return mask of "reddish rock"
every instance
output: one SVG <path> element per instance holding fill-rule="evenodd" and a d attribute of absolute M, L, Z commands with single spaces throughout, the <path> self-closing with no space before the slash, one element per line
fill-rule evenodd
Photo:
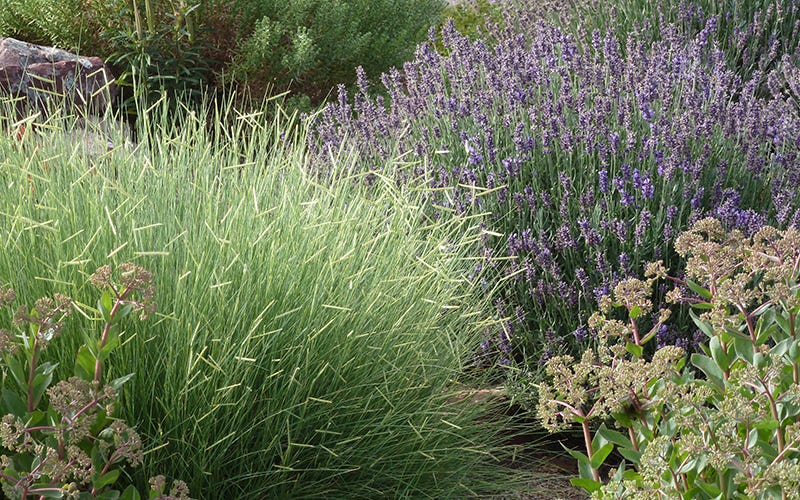
<path fill-rule="evenodd" d="M 51 47 L 44 47 L 9 38 L 0 38 L 0 94 L 16 97 L 25 97 L 18 104 L 18 110 L 26 104 L 34 106 L 43 111 L 58 97 L 66 97 L 66 103 L 81 114 L 102 114 L 109 106 L 117 91 L 110 68 L 99 57 L 82 57 L 66 51 Z"/>

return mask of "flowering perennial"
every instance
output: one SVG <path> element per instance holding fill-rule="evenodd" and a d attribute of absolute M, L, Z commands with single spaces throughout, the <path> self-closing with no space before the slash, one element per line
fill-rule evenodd
<path fill-rule="evenodd" d="M 450 23 L 441 31 L 442 53 L 435 50 L 436 33 L 417 49 L 415 59 L 381 76 L 382 91 L 373 91 L 363 71 L 358 72 L 358 91 L 352 97 L 340 86 L 338 99 L 313 119 L 310 146 L 317 175 L 328 177 L 327 159 L 343 149 L 358 151 L 362 168 L 394 177 L 401 184 L 420 176 L 428 181 L 433 215 L 485 213 L 483 246 L 474 251 L 484 259 L 475 269 L 487 287 L 502 283 L 503 297 L 497 307 L 504 324 L 497 332 L 487 332 L 486 350 L 509 358 L 511 341 L 541 355 L 544 336 L 557 324 L 557 338 L 584 340 L 580 329 L 594 309 L 594 303 L 648 261 L 662 258 L 669 269 L 678 261 L 671 247 L 674 237 L 696 219 L 713 215 L 727 227 L 752 235 L 766 223 L 788 226 L 800 222 L 798 206 L 800 126 L 796 96 L 800 85 L 800 69 L 788 55 L 769 75 L 757 72 L 746 82 L 728 67 L 725 56 L 713 41 L 718 19 L 711 16 L 697 36 L 688 40 L 675 25 L 661 25 L 659 41 L 649 42 L 642 33 L 632 32 L 623 44 L 612 35 L 592 34 L 589 43 L 580 44 L 562 29 L 542 22 L 527 28 L 527 33 L 496 29 L 493 46 L 461 36 Z M 695 329 L 682 329 L 680 335 L 664 330 L 659 340 L 690 346 Z M 763 98 L 759 81 L 769 81 L 770 95 Z M 521 306 L 525 314 L 513 314 Z"/>

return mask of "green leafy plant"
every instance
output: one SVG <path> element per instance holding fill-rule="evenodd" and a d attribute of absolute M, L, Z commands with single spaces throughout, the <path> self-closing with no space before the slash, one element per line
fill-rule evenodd
<path fill-rule="evenodd" d="M 656 279 L 667 274 L 659 263 L 648 267 L 649 281 L 625 280 L 615 289 L 613 298 L 606 298 L 592 322 L 598 341 L 597 347 L 586 351 L 577 364 L 569 355 L 550 359 L 545 367 L 549 379 L 539 387 L 538 413 L 545 428 L 555 431 L 576 422 L 583 430 L 586 453 L 571 451 L 579 463 L 580 477 L 572 480 L 598 498 L 759 498 L 800 498 L 800 344 L 796 319 L 800 310 L 800 232 L 795 227 L 782 231 L 766 226 L 749 239 L 737 231 L 726 232 L 716 219 L 702 219 L 676 239 L 676 252 L 686 260 L 685 277 L 676 280 L 681 286 L 670 293 L 669 301 L 691 304 L 694 322 L 709 337 L 701 352 L 692 354 L 688 365 L 683 350 L 677 346 L 662 347 L 648 361 L 644 347 L 668 315 L 661 313 L 651 331 L 641 337 L 638 325 L 647 319 L 652 305 L 647 298 Z M 599 471 L 615 449 L 623 460 L 604 479 Z M 625 309 L 625 321 L 611 317 L 613 307 Z M 617 429 L 606 426 L 609 420 Z"/>
<path fill-rule="evenodd" d="M 119 24 L 119 18 L 115 15 L 126 0 L 110 0 L 99 2 L 92 0 L 66 0 L 55 2 L 48 0 L 1 0 L 0 5 L 0 36 L 17 38 L 32 43 L 56 46 L 63 49 L 74 51 L 84 55 L 101 55 L 107 48 L 100 34 L 106 29 Z"/>
<path fill-rule="evenodd" d="M 454 27 L 457 31 L 473 40 L 482 39 L 490 43 L 494 42 L 492 34 L 486 30 L 488 24 L 492 24 L 498 27 L 504 26 L 503 11 L 499 4 L 491 0 L 469 0 L 449 5 L 445 10 L 444 15 L 447 19 L 452 19 Z M 439 52 L 446 54 L 447 50 L 442 40 L 437 40 L 436 47 Z M 437 32 L 441 32 L 443 24 L 438 27 Z"/>
<path fill-rule="evenodd" d="M 130 374 L 109 381 L 103 380 L 105 363 L 120 344 L 120 322 L 134 311 L 140 311 L 142 319 L 154 310 L 152 276 L 140 267 L 127 263 L 119 266 L 115 277 L 108 266 L 100 267 L 89 280 L 103 292 L 96 306 L 104 324 L 100 337 L 86 333 L 75 358 L 74 376 L 52 384 L 58 363 L 42 362 L 42 355 L 63 329 L 65 319 L 75 308 L 83 313 L 83 308 L 63 294 L 38 299 L 32 309 L 22 306 L 16 312 L 13 322 L 18 331 L 0 330 L 0 349 L 3 361 L 2 399 L 0 409 L 5 415 L 0 422 L 0 483 L 7 498 L 26 498 L 33 496 L 52 498 L 117 498 L 131 500 L 141 498 L 133 485 L 121 492 L 112 488 L 118 481 L 125 462 L 134 467 L 143 462 L 142 442 L 137 432 L 123 421 L 113 416 L 119 390 L 134 374 Z M 164 478 L 154 478 L 149 498 L 164 498 Z M 0 288 L 0 305 L 7 305 L 15 299 L 14 290 Z M 188 499 L 188 489 L 177 481 L 169 496 Z"/>
<path fill-rule="evenodd" d="M 288 89 L 308 96 L 314 104 L 321 102 L 338 83 L 352 84 L 355 80 L 355 67 L 362 66 L 368 75 L 374 77 L 393 66 L 399 67 L 412 57 L 415 46 L 425 38 L 427 30 L 439 22 L 446 6 L 443 0 L 292 0 L 286 1 L 264 0 L 237 0 L 235 11 L 245 13 L 237 29 L 241 40 L 232 68 L 235 78 L 251 85 L 261 85 L 281 92 Z"/>
<path fill-rule="evenodd" d="M 191 6 L 182 1 L 157 2 L 153 0 L 133 1 L 120 8 L 115 18 L 125 21 L 117 27 L 106 31 L 104 35 L 112 51 L 106 60 L 120 71 L 117 82 L 125 92 L 124 108 L 128 113 L 136 112 L 135 100 L 136 94 L 145 97 L 144 102 L 152 102 L 164 93 L 173 98 L 193 99 L 199 97 L 203 86 L 207 81 L 210 67 L 203 54 L 204 44 L 198 39 L 195 17 L 197 5 Z"/>

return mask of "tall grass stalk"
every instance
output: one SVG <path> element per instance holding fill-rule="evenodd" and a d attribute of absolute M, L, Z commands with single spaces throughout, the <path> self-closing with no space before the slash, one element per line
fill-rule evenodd
<path fill-rule="evenodd" d="M 200 498 L 337 497 L 342 498 L 409 497 L 452 498 L 509 486 L 499 462 L 508 450 L 499 445 L 509 426 L 496 401 L 473 402 L 456 394 L 457 383 L 476 343 L 485 304 L 462 281 L 463 257 L 480 236 L 469 219 L 434 222 L 425 219 L 413 184 L 400 190 L 378 179 L 368 191 L 351 181 L 323 187 L 306 177 L 303 131 L 281 113 L 240 114 L 225 102 L 196 111 L 181 106 L 176 114 L 163 101 L 140 113 L 139 144 L 92 155 L 54 117 L 23 141 L 4 130 L 0 136 L 0 277 L 16 289 L 21 303 L 56 290 L 73 296 L 87 324 L 99 321 L 86 279 L 99 265 L 132 261 L 154 272 L 158 313 L 146 323 L 125 325 L 118 356 L 111 361 L 111 374 L 136 373 L 126 389 L 121 415 L 137 428 L 149 448 L 144 465 L 131 473 L 140 486 L 154 473 L 184 479 Z M 58 341 L 76 344 L 79 320 Z M 358 171 L 343 157 L 335 162 L 344 170 Z"/>

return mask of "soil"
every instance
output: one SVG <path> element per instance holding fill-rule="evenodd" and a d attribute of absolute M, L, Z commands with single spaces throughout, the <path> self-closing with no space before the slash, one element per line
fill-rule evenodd
<path fill-rule="evenodd" d="M 528 491 L 510 492 L 496 500 L 557 500 L 585 500 L 590 496 L 583 490 L 571 485 L 570 478 L 578 477 L 576 461 L 564 450 L 564 446 L 574 449 L 581 443 L 572 436 L 562 435 L 555 435 L 542 444 L 540 434 L 531 447 L 536 450 L 536 456 L 524 457 L 515 463 L 509 466 L 510 473 L 514 473 L 515 469 L 525 468 L 529 471 L 533 471 L 536 478 L 530 482 Z"/>
<path fill-rule="evenodd" d="M 540 429 L 525 435 L 516 435 L 510 439 L 508 444 L 518 446 L 522 450 L 532 450 L 525 454 L 516 457 L 514 461 L 506 464 L 510 475 L 524 471 L 528 473 L 533 472 L 534 479 L 529 483 L 525 491 L 512 491 L 494 498 L 497 500 L 554 500 L 558 499 L 569 500 L 585 500 L 590 496 L 583 490 L 572 486 L 570 478 L 578 477 L 577 463 L 566 450 L 583 449 L 583 442 L 581 437 L 573 433 L 547 434 Z M 487 398 L 506 398 L 505 392 L 501 387 L 491 389 L 466 389 L 457 393 L 456 398 L 471 398 L 474 402 Z M 530 419 L 522 409 L 511 406 L 509 412 L 524 421 Z M 531 421 L 530 429 L 538 429 L 536 423 Z"/>

